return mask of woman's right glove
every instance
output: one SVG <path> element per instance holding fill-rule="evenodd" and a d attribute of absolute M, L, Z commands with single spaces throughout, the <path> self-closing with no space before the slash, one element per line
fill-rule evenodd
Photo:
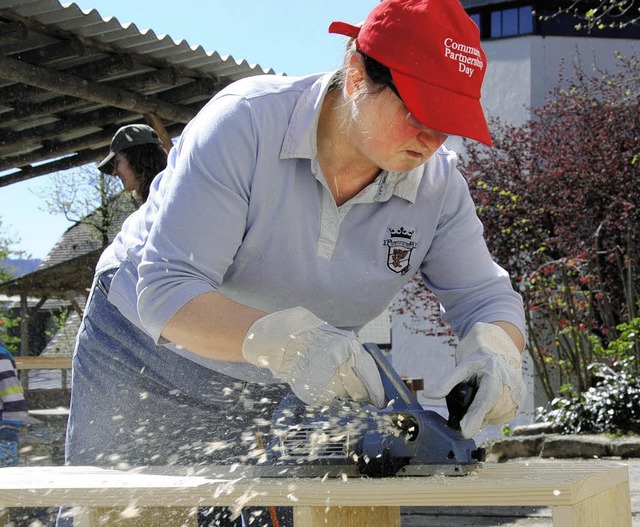
<path fill-rule="evenodd" d="M 335 398 L 352 400 L 382 407 L 385 402 L 384 390 L 377 367 L 373 359 L 357 340 L 354 333 L 336 328 L 323 321 L 301 306 L 270 314 L 254 322 L 245 336 L 242 350 L 245 360 L 260 367 L 268 368 L 277 377 L 288 383 L 295 395 L 308 405 L 329 404 Z"/>
<path fill-rule="evenodd" d="M 426 397 L 436 399 L 445 398 L 457 384 L 475 378 L 478 385 L 478 390 L 470 407 L 460 423 L 462 435 L 467 438 L 473 437 L 478 431 L 488 424 L 496 425 L 506 423 L 514 419 L 523 403 L 526 395 L 526 387 L 522 374 L 521 353 L 505 331 L 494 324 L 476 323 L 470 332 L 459 344 L 455 352 L 456 366 L 454 370 L 433 383 L 425 392 Z"/>

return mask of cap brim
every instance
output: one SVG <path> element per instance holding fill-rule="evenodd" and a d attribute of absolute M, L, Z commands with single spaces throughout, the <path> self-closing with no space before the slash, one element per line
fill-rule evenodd
<path fill-rule="evenodd" d="M 433 85 L 397 71 L 391 70 L 394 82 L 406 106 L 416 119 L 426 126 L 435 130 L 452 135 L 456 135 L 475 140 L 492 147 L 492 142 L 482 107 L 479 100 Z"/>
<path fill-rule="evenodd" d="M 340 34 L 346 36 L 350 38 L 356 38 L 360 31 L 361 27 L 339 21 L 335 21 L 330 24 L 329 29 L 329 33 L 336 34 Z"/>
<path fill-rule="evenodd" d="M 106 174 L 111 174 L 113 167 L 113 158 L 115 155 L 114 151 L 109 153 L 97 166 L 100 171 Z"/>

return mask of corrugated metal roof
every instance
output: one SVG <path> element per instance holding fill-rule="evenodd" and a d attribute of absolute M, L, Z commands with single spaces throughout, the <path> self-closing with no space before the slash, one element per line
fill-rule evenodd
<path fill-rule="evenodd" d="M 231 80 L 235 80 L 257 74 L 275 73 L 272 69 L 266 70 L 256 64 L 249 64 L 245 59 L 236 59 L 230 55 L 222 56 L 215 51 L 205 51 L 201 45 L 191 45 L 185 40 L 174 40 L 168 35 L 158 35 L 151 29 L 140 30 L 134 23 L 123 24 L 115 17 L 102 18 L 97 10 L 83 10 L 74 3 L 61 3 L 56 0 L 0 0 L 0 9 L 11 11 L 23 17 L 27 17 L 41 24 L 82 37 L 114 46 L 121 50 L 167 61 L 174 65 L 216 76 L 223 75 Z"/>
<path fill-rule="evenodd" d="M 74 3 L 63 4 L 55 0 L 0 0 L 0 186 L 51 172 L 85 164 L 100 158 L 109 144 L 113 134 L 121 125 L 144 121 L 151 114 L 159 119 L 153 124 L 165 138 L 179 135 L 187 122 L 215 93 L 231 82 L 250 76 L 276 73 L 258 65 L 191 44 L 184 40 L 177 41 L 166 35 L 158 35 L 152 30 L 141 30 L 133 23 L 123 24 L 114 17 L 105 19 L 95 10 L 84 11 Z"/>

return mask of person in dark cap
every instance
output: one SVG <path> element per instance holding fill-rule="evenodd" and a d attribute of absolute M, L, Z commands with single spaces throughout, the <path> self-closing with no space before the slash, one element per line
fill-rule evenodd
<path fill-rule="evenodd" d="M 125 190 L 131 192 L 134 197 L 139 204 L 143 203 L 148 198 L 151 182 L 156 175 L 166 167 L 167 155 L 160 138 L 153 128 L 145 124 L 130 124 L 120 128 L 112 138 L 108 155 L 98 164 L 99 170 L 104 173 L 119 177 L 123 184 Z"/>
<path fill-rule="evenodd" d="M 492 144 L 480 101 L 482 81 L 487 67 L 478 29 L 457 0 L 385 0 L 375 6 L 361 26 L 337 22 L 329 30 L 350 37 L 342 69 L 303 77 L 264 75 L 239 80 L 221 90 L 191 120 L 169 154 L 167 168 L 153 180 L 149 199 L 126 220 L 120 233 L 101 256 L 74 353 L 72 398 L 66 443 L 68 464 L 114 463 L 119 465 L 252 463 L 261 459 L 260 434 L 273 432 L 269 427 L 278 404 L 292 393 L 308 407 L 318 409 L 335 404 L 346 406 L 352 417 L 362 405 L 383 407 L 387 402 L 377 366 L 355 335 L 363 326 L 384 312 L 400 289 L 417 274 L 442 303 L 442 316 L 462 342 L 455 352 L 456 366 L 440 379 L 428 379 L 426 394 L 442 399 L 459 382 L 475 378 L 479 389 L 461 424 L 463 436 L 472 438 L 484 425 L 510 422 L 526 397 L 520 359 L 524 343 L 524 310 L 521 296 L 512 288 L 508 273 L 491 259 L 465 178 L 456 167 L 457 155 L 444 146 L 449 133 Z M 245 517 L 247 526 L 269 525 L 269 513 Z"/>

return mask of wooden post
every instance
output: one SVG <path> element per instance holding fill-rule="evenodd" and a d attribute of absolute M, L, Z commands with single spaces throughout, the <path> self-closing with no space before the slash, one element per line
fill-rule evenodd
<path fill-rule="evenodd" d="M 96 527 L 100 526 L 121 527 L 167 527 L 171 526 L 190 527 L 198 527 L 197 508 L 143 508 L 129 507 L 124 509 L 102 508 L 95 509 L 83 508 L 74 514 L 74 527 Z"/>
<path fill-rule="evenodd" d="M 552 509 L 554 527 L 580 527 L 590 525 L 601 526 L 630 526 L 631 513 L 630 498 L 630 490 L 628 485 L 621 484 L 606 491 L 571 506 L 559 506 Z M 612 507 L 612 503 L 618 503 L 618 507 Z"/>
<path fill-rule="evenodd" d="M 21 314 L 20 327 L 20 333 L 21 343 L 19 353 L 22 356 L 29 356 L 29 321 L 30 315 L 28 307 L 28 300 L 27 295 L 24 293 L 20 295 L 20 310 Z"/>
<path fill-rule="evenodd" d="M 393 527 L 400 527 L 400 507 L 296 507 L 294 510 L 294 527 L 322 526 L 357 527 L 372 527 L 376 526 Z"/>
<path fill-rule="evenodd" d="M 402 380 L 414 397 L 417 397 L 417 392 L 424 390 L 424 379 L 420 378 L 416 378 L 402 377 Z"/>
<path fill-rule="evenodd" d="M 162 141 L 164 149 L 168 152 L 170 151 L 173 145 L 171 138 L 166 129 L 161 119 L 157 115 L 152 113 L 147 113 L 149 114 L 145 114 L 145 118 L 150 126 L 157 132 Z"/>

